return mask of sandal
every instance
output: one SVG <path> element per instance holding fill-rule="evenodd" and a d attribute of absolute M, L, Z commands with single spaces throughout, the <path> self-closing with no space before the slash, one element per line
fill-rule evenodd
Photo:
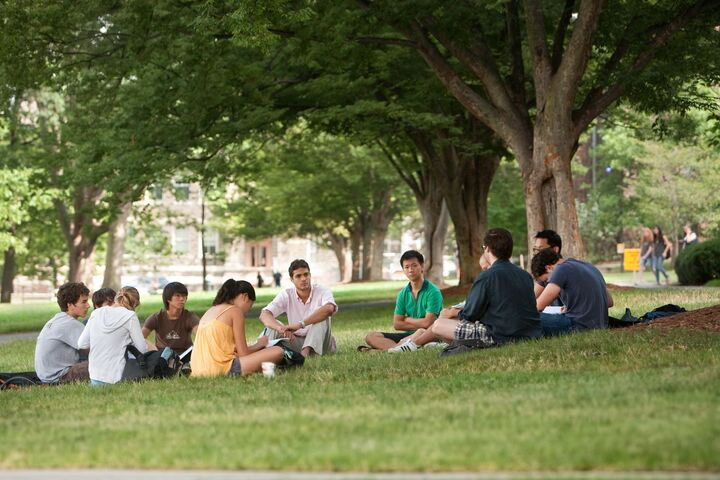
<path fill-rule="evenodd" d="M 357 347 L 357 351 L 363 353 L 369 352 L 369 351 L 373 350 L 372 347 L 365 345 L 360 345 Z"/>

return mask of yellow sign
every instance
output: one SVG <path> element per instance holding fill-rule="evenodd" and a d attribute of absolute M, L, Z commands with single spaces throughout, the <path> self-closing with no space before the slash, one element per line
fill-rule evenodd
<path fill-rule="evenodd" d="M 624 248 L 624 271 L 640 271 L 640 248 Z"/>

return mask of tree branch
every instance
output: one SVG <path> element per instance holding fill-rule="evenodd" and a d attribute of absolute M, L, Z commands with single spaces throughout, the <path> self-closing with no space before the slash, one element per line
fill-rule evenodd
<path fill-rule="evenodd" d="M 679 13 L 665 23 L 651 27 L 644 32 L 644 37 L 634 40 L 624 37 L 618 42 L 618 46 L 604 68 L 608 69 L 604 74 L 609 75 L 613 73 L 609 69 L 617 69 L 621 59 L 631 44 L 645 45 L 643 49 L 637 54 L 627 72 L 623 76 L 618 76 L 618 80 L 604 88 L 597 86 L 589 92 L 581 107 L 573 113 L 574 133 L 579 136 L 590 124 L 593 120 L 623 95 L 627 87 L 628 80 L 634 78 L 644 70 L 655 58 L 659 50 L 671 40 L 672 36 L 684 27 L 691 20 L 706 10 L 712 10 L 720 7 L 720 0 L 700 0 Z"/>
<path fill-rule="evenodd" d="M 566 0 L 563 12 L 557 26 L 553 40 L 553 51 L 551 63 L 553 72 L 556 72 L 561 62 L 564 49 L 564 42 L 568 27 L 572 18 L 573 8 L 576 0 Z"/>

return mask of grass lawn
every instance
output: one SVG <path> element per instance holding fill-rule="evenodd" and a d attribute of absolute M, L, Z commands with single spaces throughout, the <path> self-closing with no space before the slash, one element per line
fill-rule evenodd
<path fill-rule="evenodd" d="M 0 392 L 0 468 L 151 468 L 296 470 L 305 471 L 619 471 L 720 471 L 720 335 L 686 330 L 600 331 L 513 345 L 442 359 L 430 348 L 409 354 L 362 354 L 354 351 L 368 330 L 389 328 L 392 308 L 369 305 L 365 308 L 348 309 L 333 318 L 340 351 L 336 355 L 310 359 L 303 368 L 281 372 L 272 381 L 263 377 L 200 379 L 185 378 L 92 388 L 84 384 Z M 666 302 L 693 308 L 718 304 L 718 288 L 615 291 L 615 316 L 627 306 L 639 314 Z M 18 341 L 0 345 L 0 371 L 32 369 L 34 341 Z M 347 292 L 355 301 L 363 296 Z M 252 328 L 259 332 L 259 322 L 252 322 Z"/>

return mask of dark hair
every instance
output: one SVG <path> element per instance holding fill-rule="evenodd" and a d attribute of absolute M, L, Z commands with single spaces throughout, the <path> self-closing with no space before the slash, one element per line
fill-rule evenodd
<path fill-rule="evenodd" d="M 505 260 L 509 260 L 512 254 L 513 244 L 512 234 L 508 230 L 501 228 L 496 228 L 488 231 L 484 238 L 483 242 L 485 246 L 490 248 L 491 252 L 499 259 Z"/>
<path fill-rule="evenodd" d="M 76 304 L 82 295 L 89 295 L 90 292 L 83 282 L 69 282 L 60 286 L 56 295 L 58 304 L 62 312 L 67 312 L 69 304 Z"/>
<path fill-rule="evenodd" d="M 307 262 L 305 260 L 301 259 L 296 259 L 291 262 L 291 263 L 288 270 L 290 278 L 292 279 L 293 273 L 296 270 L 302 268 L 307 268 L 309 271 L 309 266 Z"/>
<path fill-rule="evenodd" d="M 220 288 L 213 302 L 213 306 L 225 303 L 231 303 L 239 294 L 246 294 L 251 301 L 255 301 L 256 297 L 254 288 L 249 282 L 242 280 L 227 279 Z"/>
<path fill-rule="evenodd" d="M 560 235 L 553 230 L 547 229 L 536 233 L 535 238 L 545 239 L 550 247 L 558 247 L 558 253 L 560 253 L 562 249 L 562 241 Z"/>
<path fill-rule="evenodd" d="M 105 302 L 109 301 L 113 302 L 116 295 L 116 293 L 113 289 L 106 287 L 99 289 L 93 293 L 92 297 L 93 307 L 96 308 L 100 308 Z"/>
<path fill-rule="evenodd" d="M 655 243 L 660 242 L 664 242 L 664 238 L 662 230 L 660 226 L 656 225 L 654 229 L 652 230 L 653 236 L 653 242 Z M 656 235 L 655 230 L 656 228 L 658 232 Z"/>
<path fill-rule="evenodd" d="M 400 266 L 403 267 L 403 262 L 407 260 L 410 260 L 414 258 L 418 260 L 418 261 L 422 266 L 424 263 L 424 259 L 423 255 L 419 252 L 415 250 L 409 250 L 405 252 L 401 255 L 400 262 Z"/>
<path fill-rule="evenodd" d="M 188 296 L 188 291 L 187 287 L 183 284 L 179 282 L 170 282 L 164 287 L 162 296 L 164 305 L 166 310 L 169 308 L 169 302 L 176 293 L 181 295 Z"/>
<path fill-rule="evenodd" d="M 543 275 L 547 272 L 547 266 L 556 264 L 561 257 L 559 253 L 554 251 L 552 248 L 545 248 L 537 253 L 532 259 L 531 264 L 531 274 L 536 279 Z"/>

